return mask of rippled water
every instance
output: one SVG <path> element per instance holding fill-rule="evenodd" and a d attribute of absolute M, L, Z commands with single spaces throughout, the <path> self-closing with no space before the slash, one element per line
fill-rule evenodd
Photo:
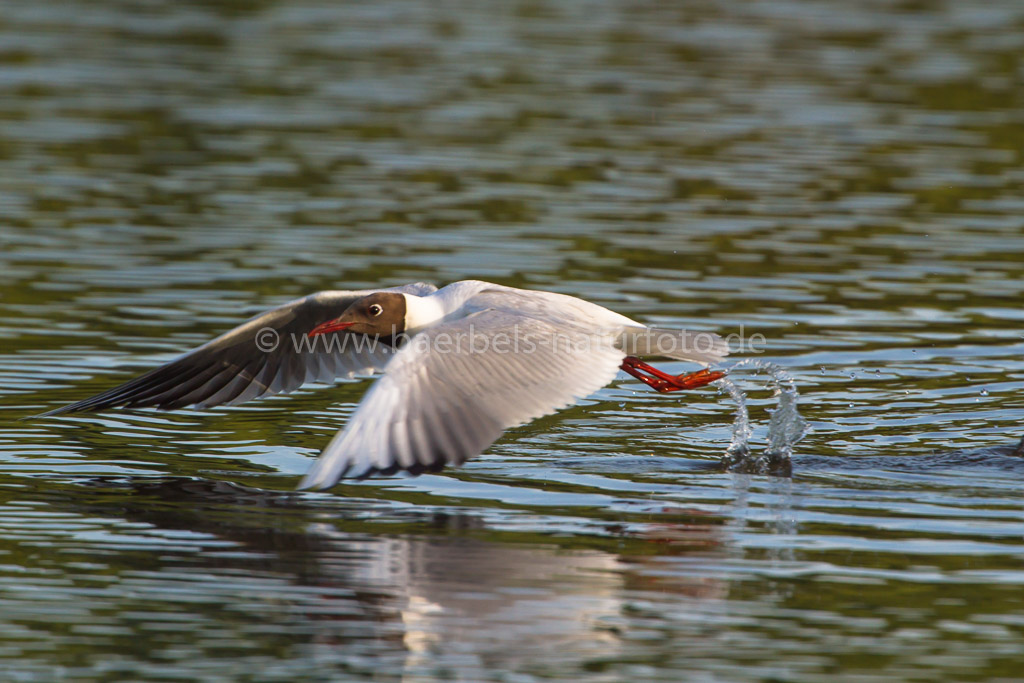
<path fill-rule="evenodd" d="M 1004 680 L 1020 677 L 1024 639 L 1024 459 L 1021 453 L 1024 255 L 1024 6 L 1016 0 L 938 1 L 450 2 L 6 2 L 0 11 L 0 666 L 9 680 L 573 680 Z M 356 383 L 207 412 L 119 412 L 19 422 L 19 418 L 92 394 L 192 347 L 258 310 L 321 288 L 480 278 L 579 295 L 645 321 L 766 337 L 757 359 L 778 364 L 794 378 L 810 430 L 793 452 L 791 478 L 729 472 L 718 464 L 731 440 L 735 403 L 714 388 L 661 396 L 624 377 L 582 405 L 513 431 L 467 467 L 435 475 L 343 485 L 328 493 L 292 494 L 292 487 L 365 390 Z M 778 401 L 764 375 L 735 377 L 748 393 L 754 452 L 769 446 L 765 428 Z"/>

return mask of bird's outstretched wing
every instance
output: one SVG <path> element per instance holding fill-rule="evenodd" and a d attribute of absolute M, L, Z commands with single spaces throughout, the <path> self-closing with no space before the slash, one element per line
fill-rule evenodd
<path fill-rule="evenodd" d="M 44 416 L 83 411 L 98 411 L 113 407 L 155 407 L 168 410 L 192 405 L 203 408 L 226 404 L 236 404 L 262 396 L 293 391 L 306 382 L 328 381 L 381 371 L 395 353 L 390 345 L 367 338 L 358 343 L 355 337 L 340 336 L 334 339 L 306 338 L 306 334 L 318 324 L 339 316 L 357 299 L 378 291 L 391 291 L 423 296 L 437 290 L 433 285 L 417 283 L 393 288 L 350 291 L 323 291 L 291 302 L 262 314 L 172 361 L 119 386 L 89 398 L 46 412 Z"/>
<path fill-rule="evenodd" d="M 413 337 L 393 358 L 382 376 L 367 393 L 344 429 L 333 438 L 302 482 L 299 488 L 328 488 L 344 476 L 359 478 L 378 473 L 437 471 L 447 464 L 459 464 L 479 454 L 506 430 L 569 405 L 613 381 L 625 354 L 615 346 L 617 334 L 607 334 L 584 327 L 525 316 L 506 310 L 492 308 L 430 328 Z"/>

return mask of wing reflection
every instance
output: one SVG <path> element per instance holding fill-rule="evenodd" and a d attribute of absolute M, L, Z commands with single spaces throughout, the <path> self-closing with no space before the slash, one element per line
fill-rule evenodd
<path fill-rule="evenodd" d="M 402 660 L 393 664 L 405 672 L 426 670 L 436 666 L 454 667 L 455 678 L 477 680 L 495 665 L 523 671 L 542 661 L 548 666 L 566 656 L 575 662 L 616 657 L 623 646 L 623 633 L 632 629 L 631 609 L 655 595 L 667 605 L 725 598 L 728 584 L 702 572 L 678 572 L 670 562 L 694 555 L 721 554 L 722 520 L 684 510 L 669 510 L 666 519 L 685 521 L 647 525 L 644 532 L 605 538 L 553 537 L 488 529 L 478 516 L 446 511 L 408 511 L 386 501 L 327 498 L 259 490 L 217 481 L 176 478 L 132 481 L 92 480 L 91 487 L 106 490 L 109 504 L 88 503 L 88 513 L 119 514 L 132 521 L 154 525 L 170 533 L 179 530 L 213 535 L 245 549 L 204 556 L 203 568 L 288 576 L 289 585 L 279 596 L 282 608 L 308 632 L 305 656 L 328 667 L 339 658 L 363 650 L 388 653 Z"/>

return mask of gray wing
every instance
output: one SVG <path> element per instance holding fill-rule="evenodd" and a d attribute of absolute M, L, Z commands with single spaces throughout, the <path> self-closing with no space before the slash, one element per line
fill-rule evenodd
<path fill-rule="evenodd" d="M 628 355 L 645 356 L 660 356 L 710 365 L 722 361 L 729 353 L 729 346 L 726 340 L 712 332 L 697 332 L 681 329 L 668 329 L 652 327 L 624 327 L 619 345 Z"/>
<path fill-rule="evenodd" d="M 625 354 L 614 346 L 618 335 L 595 333 L 585 328 L 515 315 L 507 311 L 492 309 L 434 327 L 415 336 L 400 350 L 360 404 L 346 426 L 333 438 L 302 482 L 299 488 L 328 488 L 345 476 L 361 478 L 375 473 L 391 474 L 401 470 L 416 474 L 442 469 L 446 464 L 460 464 L 482 452 L 508 428 L 553 412 L 597 391 L 615 378 Z"/>
<path fill-rule="evenodd" d="M 168 410 L 193 405 L 203 408 L 224 404 L 236 404 L 262 396 L 293 391 L 305 383 L 367 374 L 381 370 L 395 353 L 389 344 L 356 344 L 354 337 L 329 335 L 307 338 L 306 333 L 318 324 L 339 316 L 357 299 L 377 291 L 394 291 L 422 296 L 437 290 L 433 285 L 417 283 L 393 288 L 350 291 L 326 291 L 310 295 L 266 312 L 172 361 L 113 389 L 43 414 L 54 415 L 71 412 L 104 410 L 113 407 L 155 407 Z"/>

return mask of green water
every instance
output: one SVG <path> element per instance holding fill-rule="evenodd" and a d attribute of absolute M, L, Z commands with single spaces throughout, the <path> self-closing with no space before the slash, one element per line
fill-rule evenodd
<path fill-rule="evenodd" d="M 1024 669 L 1024 462 L 1013 450 L 1023 433 L 1024 343 L 1024 5 L 1015 0 L 952 2 L 785 1 L 599 2 L 41 2 L 5 0 L 0 11 L 0 679 L 17 681 L 582 680 L 790 681 L 1017 680 Z M 766 337 L 761 356 L 793 374 L 812 430 L 795 450 L 791 479 L 735 474 L 713 467 L 730 441 L 733 403 L 713 389 L 659 396 L 625 376 L 581 405 L 511 431 L 480 458 L 444 474 L 343 485 L 327 493 L 291 493 L 301 475 L 363 394 L 365 384 L 346 384 L 209 412 L 116 412 L 20 422 L 19 418 L 98 392 L 204 341 L 257 311 L 318 289 L 472 278 L 575 294 L 644 321 Z M 774 403 L 761 376 L 736 377 L 751 395 L 751 416 L 763 426 Z"/>

